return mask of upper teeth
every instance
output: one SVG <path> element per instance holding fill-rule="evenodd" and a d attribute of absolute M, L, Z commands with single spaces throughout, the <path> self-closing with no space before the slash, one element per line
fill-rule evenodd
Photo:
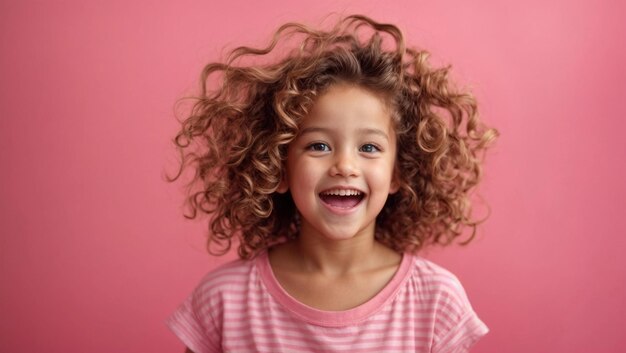
<path fill-rule="evenodd" d="M 356 196 L 361 195 L 361 192 L 357 190 L 348 190 L 342 189 L 340 190 L 332 190 L 326 191 L 321 194 L 326 195 L 345 196 Z"/>

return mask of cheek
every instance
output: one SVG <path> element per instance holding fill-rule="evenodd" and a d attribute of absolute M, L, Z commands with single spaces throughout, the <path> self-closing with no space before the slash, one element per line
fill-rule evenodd
<path fill-rule="evenodd" d="M 304 173 L 297 173 L 291 181 L 292 186 L 292 190 L 300 194 L 304 193 L 308 194 L 314 190 L 316 185 L 316 181 L 312 178 L 310 173 Z"/>
<path fill-rule="evenodd" d="M 297 160 L 289 166 L 290 173 L 289 174 L 289 183 L 292 190 L 301 191 L 310 191 L 315 188 L 320 178 L 321 168 L 310 161 Z"/>
<path fill-rule="evenodd" d="M 370 184 L 375 186 L 379 188 L 389 188 L 393 178 L 393 173 L 394 163 L 392 162 L 385 161 L 385 163 L 381 163 L 371 167 L 369 175 L 370 175 Z"/>
<path fill-rule="evenodd" d="M 385 179 L 390 177 L 393 173 L 394 166 L 395 164 L 393 160 L 383 159 L 376 161 L 375 165 L 373 165 L 370 169 L 374 173 L 378 175 L 380 177 Z"/>

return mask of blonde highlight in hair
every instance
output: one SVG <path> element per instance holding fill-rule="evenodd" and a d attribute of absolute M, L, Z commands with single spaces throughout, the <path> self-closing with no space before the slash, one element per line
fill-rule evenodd
<path fill-rule="evenodd" d="M 478 222 L 472 218 L 468 192 L 481 180 L 481 153 L 497 135 L 497 131 L 484 125 L 479 119 L 476 101 L 470 93 L 457 90 L 449 79 L 449 67 L 431 69 L 426 51 L 406 47 L 403 34 L 396 25 L 380 23 L 360 14 L 341 18 L 331 30 L 320 30 L 298 23 L 281 25 L 266 48 L 239 47 L 231 51 L 226 61 L 207 64 L 201 75 L 201 92 L 174 140 L 181 156 L 181 164 L 177 174 L 168 181 L 177 180 L 189 165 L 195 172 L 187 202 L 191 213 L 187 218 L 196 218 L 199 213 L 210 215 L 209 251 L 214 254 L 225 254 L 237 240 L 239 257 L 249 258 L 275 243 L 298 236 L 298 216 L 290 193 L 280 194 L 276 191 L 283 177 L 287 146 L 297 135 L 300 122 L 305 118 L 318 97 L 334 84 L 347 82 L 377 93 L 392 110 L 398 141 L 396 168 L 399 191 L 391 196 L 377 218 L 376 239 L 397 251 L 416 251 L 431 243 L 450 244 L 468 226 L 472 231 L 468 243 L 474 236 Z M 245 57 L 261 59 L 274 55 L 278 45 L 290 39 L 301 43 L 271 64 L 236 65 Z M 222 74 L 217 87 L 210 91 L 207 81 L 212 74 Z M 394 45 L 392 49 L 384 49 L 384 37 L 390 37 Z"/>

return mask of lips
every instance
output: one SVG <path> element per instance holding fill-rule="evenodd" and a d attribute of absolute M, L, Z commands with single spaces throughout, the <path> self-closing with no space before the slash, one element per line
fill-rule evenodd
<path fill-rule="evenodd" d="M 365 196 L 365 193 L 359 190 L 355 189 L 345 189 L 332 189 L 324 191 L 319 194 L 320 199 L 326 204 L 334 208 L 344 209 L 348 209 L 352 208 L 356 206 L 362 201 Z"/>

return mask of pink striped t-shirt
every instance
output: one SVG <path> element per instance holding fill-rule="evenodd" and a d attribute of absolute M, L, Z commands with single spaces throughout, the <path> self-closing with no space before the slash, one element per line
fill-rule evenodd
<path fill-rule="evenodd" d="M 207 274 L 189 297 L 167 320 L 167 324 L 186 346 L 197 353 L 220 352 L 421 352 L 454 353 L 467 352 L 472 344 L 489 331 L 474 312 L 458 279 L 446 269 L 418 256 L 404 254 L 399 268 L 384 289 L 364 304 L 345 311 L 322 311 L 303 304 L 294 299 L 280 286 L 271 269 L 267 253 L 263 252 L 253 260 L 238 260 L 227 264 Z"/>

